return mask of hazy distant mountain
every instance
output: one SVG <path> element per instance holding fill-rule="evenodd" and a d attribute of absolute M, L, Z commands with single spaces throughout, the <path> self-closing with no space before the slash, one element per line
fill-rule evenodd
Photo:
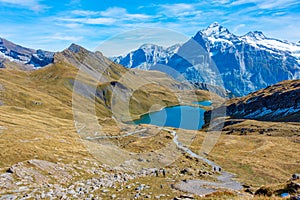
<path fill-rule="evenodd" d="M 201 83 L 216 85 L 223 84 L 218 81 L 218 75 L 212 70 L 213 66 L 217 67 L 222 78 L 225 88 L 237 96 L 242 96 L 284 80 L 296 79 L 300 79 L 300 44 L 283 41 L 266 37 L 263 33 L 258 31 L 250 32 L 243 36 L 237 36 L 233 34 L 226 28 L 217 23 L 213 23 L 207 29 L 200 31 L 191 39 L 184 44 L 175 49 L 175 51 L 170 51 L 169 48 L 164 48 L 152 45 L 150 53 L 143 46 L 137 50 L 132 52 L 125 56 L 113 60 L 130 68 L 135 68 L 150 69 L 158 64 L 168 65 L 184 75 L 185 78 L 196 85 L 201 85 Z M 200 56 L 203 56 L 204 61 L 198 61 Z M 159 66 L 154 68 L 163 70 L 163 66 Z M 204 50 L 196 49 L 200 45 Z"/>
<path fill-rule="evenodd" d="M 168 63 L 170 58 L 176 53 L 180 47 L 179 43 L 168 48 L 164 48 L 164 47 L 152 44 L 145 44 L 135 51 L 131 52 L 127 55 L 124 57 L 120 56 L 111 58 L 113 61 L 123 65 L 124 66 L 128 68 L 136 68 L 148 70 L 154 65 L 159 64 L 166 64 Z"/>
<path fill-rule="evenodd" d="M 20 46 L 13 43 L 5 39 L 1 38 L 0 39 L 0 66 L 5 67 L 5 63 L 6 61 L 10 61 L 23 65 L 29 65 L 36 68 L 45 66 L 53 62 L 54 54 L 53 52 L 46 51 L 40 50 L 36 50 Z"/>

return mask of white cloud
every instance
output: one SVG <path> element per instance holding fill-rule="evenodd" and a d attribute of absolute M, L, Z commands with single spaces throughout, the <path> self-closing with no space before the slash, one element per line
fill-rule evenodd
<path fill-rule="evenodd" d="M 45 5 L 41 4 L 39 0 L 0 0 L 0 4 L 1 3 L 5 5 L 10 6 L 22 7 L 35 11 L 40 11 L 44 9 L 49 8 Z"/>
<path fill-rule="evenodd" d="M 82 24 L 74 23 L 66 23 L 62 24 L 56 24 L 58 25 L 66 27 L 72 29 L 76 29 L 81 28 L 84 26 Z"/>
<path fill-rule="evenodd" d="M 231 2 L 230 0 L 213 0 L 213 3 L 216 4 L 227 4 Z"/>
<path fill-rule="evenodd" d="M 116 21 L 115 19 L 109 18 L 97 17 L 99 18 L 90 18 L 86 17 L 88 18 L 57 18 L 57 20 L 63 22 L 67 22 L 67 25 L 70 25 L 70 22 L 74 27 L 75 25 L 75 23 L 91 25 L 111 25 L 115 23 Z"/>
<path fill-rule="evenodd" d="M 137 13 L 128 13 L 126 9 L 118 7 L 111 7 L 106 10 L 102 11 L 80 10 L 74 10 L 69 13 L 68 14 L 61 17 L 55 18 L 56 21 L 65 22 L 67 22 L 67 24 L 72 24 L 72 26 L 75 26 L 75 23 L 90 25 L 111 25 L 122 26 L 128 24 L 151 21 L 153 17 L 153 16 Z"/>
<path fill-rule="evenodd" d="M 99 12 L 87 10 L 74 10 L 70 12 L 74 15 L 81 16 L 90 16 L 98 14 Z"/>
<path fill-rule="evenodd" d="M 286 8 L 296 4 L 299 4 L 299 1 L 297 0 L 280 0 L 274 1 L 268 0 L 270 1 L 264 1 L 258 5 L 261 9 L 265 9 L 282 8 Z"/>
<path fill-rule="evenodd" d="M 103 18 L 99 17 L 101 18 L 92 18 L 84 19 L 83 22 L 87 24 L 100 25 L 110 25 L 115 23 L 116 21 L 115 19 L 109 18 Z"/>
<path fill-rule="evenodd" d="M 186 11 L 193 10 L 194 6 L 193 4 L 179 3 L 177 4 L 170 4 L 160 5 L 161 7 L 167 11 L 172 12 L 170 13 L 175 13 L 175 14 Z"/>
<path fill-rule="evenodd" d="M 263 0 L 265 1 L 257 0 L 236 0 L 232 2 L 231 5 L 241 5 L 249 3 L 254 3 L 260 9 L 270 9 L 283 8 L 287 8 L 293 5 L 295 5 L 299 3 L 299 1 L 297 0 Z"/>
<path fill-rule="evenodd" d="M 149 19 L 153 16 L 137 13 L 139 14 L 135 14 L 129 13 L 128 12 L 125 8 L 115 7 L 111 7 L 104 11 L 100 11 L 82 10 L 75 10 L 70 13 L 76 16 L 89 17 L 93 17 L 97 16 L 110 18 L 121 19 L 126 20 L 124 19 L 131 20 L 142 20 Z"/>
<path fill-rule="evenodd" d="M 58 40 L 69 41 L 73 42 L 77 42 L 83 39 L 83 37 L 79 36 L 68 36 L 60 34 L 55 34 L 52 36 L 48 37 L 48 39 Z"/>
<path fill-rule="evenodd" d="M 71 0 L 65 5 L 68 6 L 81 6 L 81 0 Z"/>
<path fill-rule="evenodd" d="M 163 15 L 170 17 L 180 17 L 193 16 L 197 16 L 201 14 L 202 13 L 200 9 L 199 11 L 199 5 L 197 4 L 193 4 L 179 3 L 177 4 L 163 4 L 159 5 L 160 10 L 160 14 Z"/>
<path fill-rule="evenodd" d="M 118 7 L 111 7 L 113 8 L 108 8 L 107 10 L 100 12 L 100 15 L 104 17 L 108 17 L 121 19 L 134 20 L 141 20 L 150 19 L 151 17 L 151 16 L 143 14 L 134 14 L 128 13 L 126 9 Z"/>
<path fill-rule="evenodd" d="M 240 5 L 248 3 L 256 3 L 260 1 L 258 0 L 237 0 L 235 1 L 234 1 L 230 4 L 233 5 Z"/>

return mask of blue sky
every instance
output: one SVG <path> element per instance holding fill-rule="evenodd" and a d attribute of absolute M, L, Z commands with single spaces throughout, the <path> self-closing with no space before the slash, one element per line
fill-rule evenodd
<path fill-rule="evenodd" d="M 159 43 L 166 46 L 172 43 L 182 42 L 214 22 L 218 22 L 237 35 L 243 35 L 250 31 L 257 30 L 263 31 L 267 36 L 296 42 L 300 40 L 300 0 L 218 0 L 206 1 L 192 0 L 188 1 L 178 0 L 167 1 L 149 0 L 67 0 L 56 1 L 34 0 L 0 0 L 0 13 L 1 17 L 0 30 L 0 36 L 22 45 L 33 48 L 39 48 L 54 51 L 61 51 L 72 43 L 76 43 L 94 51 L 102 42 L 114 37 L 114 41 L 120 42 L 130 33 L 133 37 L 135 32 L 146 33 L 149 38 L 145 39 L 145 35 L 136 41 L 135 45 L 123 40 L 122 50 L 109 51 L 105 54 L 119 54 L 136 47 L 143 42 Z M 119 46 L 109 46 L 113 49 L 122 48 Z M 138 28 L 138 31 L 133 31 Z"/>

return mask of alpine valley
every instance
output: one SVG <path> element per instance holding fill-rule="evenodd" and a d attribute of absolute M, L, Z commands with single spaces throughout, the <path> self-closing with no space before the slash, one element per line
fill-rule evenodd
<path fill-rule="evenodd" d="M 147 44 L 123 57 L 108 58 L 100 52 L 92 52 L 76 44 L 72 44 L 60 53 L 21 47 L 1 37 L 0 42 L 0 199 L 175 199 L 280 199 L 284 196 L 293 199 L 299 199 L 300 187 L 300 44 L 269 38 L 256 31 L 238 37 L 221 25 L 214 23 L 206 29 L 201 31 L 184 44 L 177 44 L 168 48 Z M 134 124 L 133 121 L 149 113 L 164 113 L 166 108 L 183 108 L 192 110 L 196 108 L 202 112 L 200 120 L 206 123 L 199 131 L 172 127 L 162 127 L 150 124 Z M 184 75 L 187 81 L 180 79 L 174 71 Z M 197 119 L 187 117 L 181 121 L 192 121 Z M 227 100 L 225 92 L 233 97 Z"/>

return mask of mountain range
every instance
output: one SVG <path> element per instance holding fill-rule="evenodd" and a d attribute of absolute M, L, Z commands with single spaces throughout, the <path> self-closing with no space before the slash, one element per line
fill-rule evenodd
<path fill-rule="evenodd" d="M 36 50 L 20 46 L 13 43 L 5 39 L 1 38 L 0 39 L 0 68 L 3 68 L 8 66 L 9 65 L 7 61 L 13 61 L 15 65 L 16 65 L 20 67 L 25 67 L 29 69 L 43 67 L 53 62 L 54 60 L 54 52 L 52 52 L 41 50 Z"/>
<path fill-rule="evenodd" d="M 146 70 L 158 70 L 166 73 L 177 79 L 180 75 L 200 89 L 217 91 L 214 87 L 225 89 L 229 97 L 244 96 L 250 93 L 285 80 L 300 79 L 300 44 L 271 38 L 258 31 L 250 32 L 242 36 L 238 36 L 231 33 L 228 29 L 217 23 L 213 23 L 207 28 L 196 33 L 195 36 L 183 44 L 177 44 L 166 48 L 161 46 L 150 44 L 145 44 L 136 50 L 131 52 L 124 56 L 111 57 L 111 60 L 128 68 L 136 68 Z M 3 38 L 0 38 L 0 68 L 11 68 L 34 69 L 43 67 L 54 62 L 54 52 L 31 49 L 17 45 Z"/>
<path fill-rule="evenodd" d="M 269 38 L 259 31 L 250 32 L 242 36 L 238 36 L 231 33 L 228 29 L 217 23 L 213 23 L 206 29 L 197 32 L 195 36 L 185 43 L 181 45 L 177 44 L 168 48 L 150 44 L 144 45 L 124 56 L 110 58 L 115 62 L 117 62 L 129 68 L 138 68 L 147 70 L 152 69 L 164 71 L 164 66 L 171 68 L 183 75 L 189 81 L 201 89 L 205 89 L 207 84 L 216 86 L 223 87 L 234 96 L 243 96 L 276 83 L 286 80 L 300 79 L 300 44 Z"/>

